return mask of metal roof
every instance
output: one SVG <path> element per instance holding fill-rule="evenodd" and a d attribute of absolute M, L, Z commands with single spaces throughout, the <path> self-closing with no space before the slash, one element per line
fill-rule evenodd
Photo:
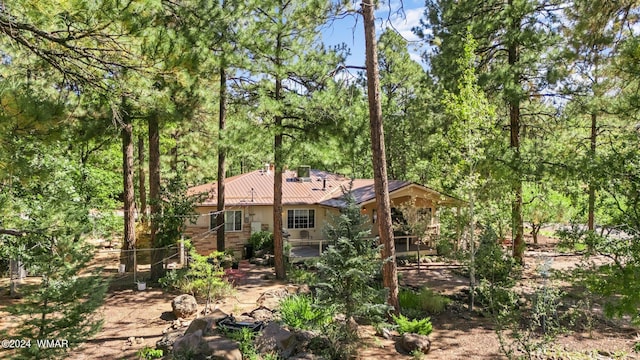
<path fill-rule="evenodd" d="M 343 207 L 345 203 L 341 196 L 350 190 L 358 205 L 375 199 L 374 179 L 350 179 L 341 175 L 318 170 L 311 170 L 309 178 L 297 178 L 297 171 L 287 170 L 283 172 L 283 205 L 309 205 L 314 204 L 332 207 Z M 225 182 L 225 206 L 272 205 L 274 191 L 273 187 L 274 179 L 274 171 L 258 170 L 251 172 L 227 178 Z M 204 206 L 217 206 L 217 183 L 214 182 L 193 187 L 188 190 L 188 194 L 208 193 L 208 197 L 199 205 Z M 412 182 L 395 180 L 389 180 L 389 193 L 413 184 Z M 444 196 L 436 191 L 425 187 L 428 190 Z"/>

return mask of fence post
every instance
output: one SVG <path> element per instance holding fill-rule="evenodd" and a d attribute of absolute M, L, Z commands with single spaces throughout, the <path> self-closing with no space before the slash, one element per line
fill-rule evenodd
<path fill-rule="evenodd" d="M 179 262 L 181 267 L 184 267 L 184 256 L 185 258 L 184 249 L 184 235 L 182 235 L 181 238 L 179 248 Z"/>
<path fill-rule="evenodd" d="M 134 263 L 133 268 L 134 266 L 133 272 L 134 270 L 133 277 L 134 283 L 137 283 L 137 246 L 134 246 L 133 250 L 134 252 Z"/>

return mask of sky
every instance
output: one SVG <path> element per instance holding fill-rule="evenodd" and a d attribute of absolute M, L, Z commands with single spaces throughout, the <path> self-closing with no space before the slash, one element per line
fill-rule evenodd
<path fill-rule="evenodd" d="M 423 16 L 425 0 L 391 0 L 391 17 L 390 15 L 388 2 L 384 2 L 376 11 L 376 35 L 379 36 L 385 28 L 392 27 L 396 29 L 409 43 L 409 49 L 411 58 L 424 66 L 420 56 L 421 51 L 419 48 L 422 44 L 421 40 L 410 30 L 414 27 L 419 25 L 420 20 Z M 365 62 L 365 48 L 363 23 L 362 16 L 356 15 L 340 19 L 335 21 L 328 27 L 322 31 L 322 35 L 324 43 L 329 46 L 333 46 L 345 43 L 350 50 L 351 54 L 347 59 L 346 64 L 353 66 L 364 66 Z M 400 8 L 404 9 L 404 13 L 397 13 Z"/>

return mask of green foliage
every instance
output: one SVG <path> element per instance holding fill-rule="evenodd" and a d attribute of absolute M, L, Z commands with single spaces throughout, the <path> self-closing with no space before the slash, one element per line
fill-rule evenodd
<path fill-rule="evenodd" d="M 320 304 L 327 306 L 335 306 L 336 311 L 344 314 L 348 317 L 357 316 L 373 319 L 380 318 L 389 310 L 386 304 L 386 291 L 377 283 L 380 277 L 382 265 L 376 239 L 369 238 L 368 218 L 362 215 L 352 196 L 347 193 L 344 197 L 346 204 L 339 216 L 326 225 L 324 232 L 332 244 L 320 257 L 316 265 L 318 272 L 317 296 Z"/>
<path fill-rule="evenodd" d="M 207 257 L 198 254 L 195 250 L 190 250 L 190 256 L 191 260 L 187 269 L 178 269 L 169 271 L 163 278 L 159 279 L 159 283 L 165 288 L 176 289 L 182 292 L 190 293 L 195 296 L 204 297 L 208 302 L 223 298 L 232 292 L 232 286 L 223 278 L 224 272 L 219 260 L 223 253 L 219 252 L 214 252 Z"/>
<path fill-rule="evenodd" d="M 333 319 L 332 312 L 330 307 L 323 307 L 317 306 L 309 296 L 301 295 L 287 297 L 280 302 L 280 310 L 281 320 L 286 324 L 291 327 L 299 329 L 319 329 L 330 323 Z"/>
<path fill-rule="evenodd" d="M 225 336 L 239 343 L 239 349 L 242 354 L 243 359 L 255 360 L 260 359 L 259 354 L 254 344 L 255 334 L 251 329 L 247 328 L 243 328 L 239 330 L 228 330 L 223 328 Z"/>
<path fill-rule="evenodd" d="M 273 239 L 273 233 L 266 231 L 262 231 L 251 234 L 249 239 L 249 243 L 253 245 L 255 251 L 261 250 L 265 250 L 269 252 L 269 253 L 273 253 L 274 248 Z"/>
<path fill-rule="evenodd" d="M 186 184 L 179 175 L 168 181 L 167 185 L 161 188 L 160 201 L 159 205 L 161 209 L 153 220 L 158 225 L 155 247 L 161 247 L 173 245 L 179 240 L 184 233 L 188 222 L 195 223 L 199 215 L 195 212 L 195 205 L 203 199 L 206 194 L 188 194 Z"/>
<path fill-rule="evenodd" d="M 90 246 L 82 242 L 76 242 L 72 236 L 52 237 L 34 234 L 28 237 L 31 244 L 28 256 L 23 258 L 30 272 L 42 276 L 38 285 L 22 287 L 23 301 L 6 308 L 9 313 L 21 319 L 16 332 L 12 334 L 11 338 L 34 339 L 67 339 L 70 348 L 78 346 L 88 338 L 98 332 L 103 322 L 94 313 L 103 303 L 107 285 L 103 278 L 97 273 L 82 274 L 95 254 Z M 65 348 L 40 348 L 34 343 L 30 348 L 20 349 L 17 358 L 29 359 L 50 358 L 62 358 L 69 349 Z"/>
<path fill-rule="evenodd" d="M 161 358 L 164 356 L 163 351 L 164 350 L 159 349 L 155 349 L 148 346 L 145 346 L 145 347 L 141 349 L 136 352 L 136 356 L 141 360 L 148 360 Z"/>
<path fill-rule="evenodd" d="M 408 289 L 401 289 L 398 296 L 401 310 L 408 317 L 407 310 L 414 311 L 418 314 L 422 313 L 435 314 L 441 313 L 450 302 L 448 298 L 439 294 L 428 288 L 424 287 L 418 292 Z"/>
<path fill-rule="evenodd" d="M 315 272 L 302 268 L 295 266 L 291 266 L 287 271 L 287 275 L 288 279 L 291 283 L 298 284 L 305 284 L 311 286 L 317 284 L 318 280 L 317 275 Z"/>
<path fill-rule="evenodd" d="M 322 336 L 325 337 L 328 343 L 324 341 L 312 342 L 309 347 L 314 350 L 314 354 L 321 356 L 322 358 L 336 360 L 343 360 L 352 359 L 357 353 L 358 348 L 360 344 L 357 340 L 357 334 L 355 334 L 340 322 L 330 322 L 322 331 Z"/>
<path fill-rule="evenodd" d="M 480 280 L 486 280 L 494 286 L 505 287 L 512 287 L 520 275 L 521 269 L 513 258 L 506 254 L 498 242 L 498 238 L 492 227 L 489 226 L 483 230 L 480 236 L 480 242 L 475 259 L 476 275 Z"/>
<path fill-rule="evenodd" d="M 453 241 L 450 238 L 446 237 L 440 237 L 437 241 L 435 246 L 437 255 L 445 258 L 449 258 L 453 256 L 454 254 L 454 250 L 455 250 Z"/>
<path fill-rule="evenodd" d="M 433 330 L 431 321 L 429 317 L 421 319 L 410 320 L 406 317 L 401 314 L 398 316 L 392 315 L 393 320 L 397 323 L 399 334 L 409 333 L 413 333 L 423 335 L 429 335 Z"/>
<path fill-rule="evenodd" d="M 495 311 L 492 316 L 496 324 L 496 330 L 500 344 L 501 351 L 510 359 L 519 358 L 530 358 L 537 353 L 544 353 L 557 337 L 567 330 L 566 325 L 572 321 L 572 312 L 562 310 L 562 299 L 563 293 L 554 284 L 549 284 L 545 281 L 542 286 L 537 289 L 533 296 L 533 300 L 529 307 L 519 303 L 517 295 L 511 290 L 502 288 L 497 292 L 485 283 L 481 284 L 481 291 L 485 292 L 485 298 L 490 300 L 491 306 Z"/>

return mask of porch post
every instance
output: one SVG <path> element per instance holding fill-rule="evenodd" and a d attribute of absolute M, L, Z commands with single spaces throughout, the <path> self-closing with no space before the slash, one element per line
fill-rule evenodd
<path fill-rule="evenodd" d="M 456 207 L 456 249 L 454 250 L 458 251 L 460 249 L 461 233 L 460 218 L 461 214 L 461 210 L 459 205 L 457 206 Z"/>

